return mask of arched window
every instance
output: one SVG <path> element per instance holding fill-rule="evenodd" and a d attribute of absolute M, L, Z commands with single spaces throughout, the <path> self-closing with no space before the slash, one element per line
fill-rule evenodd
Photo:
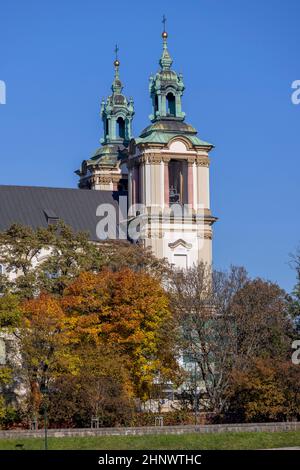
<path fill-rule="evenodd" d="M 117 133 L 119 138 L 125 139 L 125 122 L 123 118 L 121 117 L 120 116 L 117 120 Z"/>
<path fill-rule="evenodd" d="M 108 136 L 109 134 L 109 122 L 107 118 L 105 120 L 105 136 Z"/>
<path fill-rule="evenodd" d="M 175 160 L 171 159 L 168 165 L 169 175 L 169 205 L 176 203 L 183 204 L 188 204 L 187 166 L 187 162 L 183 160 Z"/>
<path fill-rule="evenodd" d="M 175 100 L 175 96 L 170 92 L 169 92 L 166 97 L 167 103 L 167 115 L 174 116 L 176 115 L 176 109 Z"/>
<path fill-rule="evenodd" d="M 158 111 L 158 97 L 159 96 L 155 95 L 154 106 L 154 116 L 156 116 L 156 114 Z"/>

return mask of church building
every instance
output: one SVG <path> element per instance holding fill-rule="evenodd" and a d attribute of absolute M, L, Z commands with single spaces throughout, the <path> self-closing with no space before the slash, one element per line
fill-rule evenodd
<path fill-rule="evenodd" d="M 103 136 L 100 146 L 91 158 L 84 160 L 76 172 L 79 178 L 78 189 L 8 186 L 0 186 L 0 232 L 6 229 L 13 223 L 20 223 L 35 228 L 48 225 L 60 219 L 72 226 L 74 230 L 87 231 L 93 241 L 99 240 L 96 227 L 99 221 L 99 206 L 110 205 L 120 214 L 120 200 L 126 201 L 126 210 L 115 219 L 119 234 L 122 223 L 127 225 L 125 232 L 128 239 L 151 247 L 157 257 L 166 258 L 177 267 L 186 268 L 201 261 L 212 264 L 212 225 L 217 219 L 210 213 L 209 154 L 214 145 L 199 139 L 195 127 L 185 122 L 185 114 L 182 108 L 182 98 L 185 88 L 182 75 L 172 69 L 173 60 L 168 50 L 168 33 L 164 30 L 162 34 L 162 53 L 157 74 L 150 77 L 149 89 L 152 109 L 149 126 L 137 137 L 133 137 L 132 124 L 134 113 L 134 99 L 125 97 L 120 76 L 120 64 L 117 47 L 114 65 L 114 76 L 110 96 L 101 102 L 101 117 L 103 125 Z"/>

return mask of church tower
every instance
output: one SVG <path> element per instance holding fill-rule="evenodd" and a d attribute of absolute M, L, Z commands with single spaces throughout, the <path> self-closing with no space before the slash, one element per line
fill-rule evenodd
<path fill-rule="evenodd" d="M 185 88 L 182 75 L 172 70 L 172 59 L 168 50 L 167 40 L 168 35 L 165 29 L 162 34 L 163 50 L 159 63 L 161 68 L 155 75 L 150 77 L 149 91 L 152 102 L 151 124 L 142 132 L 139 138 L 132 139 L 129 146 L 129 156 L 127 161 L 128 177 L 129 217 L 142 233 L 145 246 L 150 246 L 157 258 L 167 258 L 169 262 L 181 268 L 186 268 L 203 261 L 212 264 L 212 226 L 216 219 L 210 212 L 209 171 L 209 153 L 212 149 L 213 145 L 200 139 L 195 128 L 185 122 L 185 114 L 182 110 L 182 96 Z"/>
<path fill-rule="evenodd" d="M 119 72 L 120 62 L 118 58 L 118 48 L 117 45 L 115 50 L 116 56 L 114 63 L 114 79 L 111 87 L 112 93 L 106 100 L 102 100 L 101 107 L 101 117 L 103 125 L 103 137 L 101 140 L 101 145 L 90 159 L 83 161 L 80 169 L 75 172 L 80 177 L 79 188 L 114 191 L 127 190 L 127 174 L 126 165 L 122 165 L 128 154 L 128 145 L 132 137 L 132 122 L 134 114 L 134 104 L 132 98 L 127 99 L 122 92 L 123 86 L 119 76 Z"/>

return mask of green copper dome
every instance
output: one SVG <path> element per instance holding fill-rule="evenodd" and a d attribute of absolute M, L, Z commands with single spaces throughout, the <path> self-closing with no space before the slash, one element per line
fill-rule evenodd
<path fill-rule="evenodd" d="M 132 97 L 128 99 L 123 93 L 123 85 L 120 79 L 119 72 L 120 62 L 117 57 L 118 49 L 116 45 L 116 58 L 114 62 L 114 79 L 111 87 L 112 93 L 106 100 L 102 100 L 100 114 L 102 119 L 104 134 L 101 140 L 101 145 L 90 159 L 82 161 L 81 169 L 77 171 L 77 174 L 85 173 L 88 168 L 95 166 L 116 167 L 121 159 L 126 157 L 128 145 L 132 137 L 132 122 L 134 114 L 134 105 Z"/>
<path fill-rule="evenodd" d="M 135 139 L 136 144 L 167 144 L 172 139 L 181 135 L 185 137 L 190 141 L 193 146 L 197 146 L 206 147 L 212 148 L 214 146 L 210 143 L 202 140 L 197 137 L 197 130 L 189 124 L 182 121 L 176 121 L 168 119 L 162 119 L 153 123 L 145 129 L 142 132 L 139 138 Z"/>
<path fill-rule="evenodd" d="M 185 88 L 182 75 L 171 69 L 173 61 L 169 52 L 167 42 L 168 35 L 164 28 L 162 35 L 163 41 L 163 48 L 162 55 L 159 61 L 160 69 L 155 75 L 150 77 L 149 91 L 152 100 L 153 112 L 149 117 L 152 122 L 148 127 L 143 130 L 139 138 L 135 139 L 136 144 L 159 144 L 166 145 L 169 141 L 177 136 L 183 136 L 190 141 L 193 146 L 212 148 L 213 145 L 204 141 L 197 137 L 197 130 L 189 124 L 184 122 L 185 114 L 182 110 L 181 105 L 182 96 Z M 164 25 L 166 20 L 164 19 Z"/>
<path fill-rule="evenodd" d="M 111 89 L 112 89 L 112 94 L 107 99 L 102 101 L 101 106 L 101 117 L 103 122 L 104 136 L 101 142 L 104 144 L 112 144 L 119 143 L 127 146 L 132 136 L 132 121 L 134 114 L 134 104 L 132 98 L 127 98 L 122 92 L 123 86 L 119 76 L 119 72 L 120 62 L 117 57 L 114 63 L 115 74 Z M 116 55 L 118 50 L 116 45 Z"/>
<path fill-rule="evenodd" d="M 159 62 L 161 68 L 155 75 L 150 77 L 149 89 L 152 100 L 153 112 L 149 117 L 152 122 L 163 119 L 168 118 L 175 120 L 184 120 L 185 115 L 182 111 L 181 106 L 181 99 L 185 87 L 184 86 L 182 74 L 179 74 L 173 70 L 171 68 L 173 61 L 168 50 L 167 41 L 168 34 L 164 31 L 162 35 L 163 39 L 163 48 L 162 55 Z"/>

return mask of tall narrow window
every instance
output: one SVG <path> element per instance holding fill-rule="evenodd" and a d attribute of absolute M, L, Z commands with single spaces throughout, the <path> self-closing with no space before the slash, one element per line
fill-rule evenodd
<path fill-rule="evenodd" d="M 188 204 L 187 196 L 188 192 L 187 177 L 187 162 L 180 160 L 170 160 L 169 165 L 169 203 L 172 204 L 177 203 L 184 204 Z"/>
<path fill-rule="evenodd" d="M 155 95 L 154 104 L 154 115 L 155 117 L 158 111 L 158 97 L 159 96 Z"/>
<path fill-rule="evenodd" d="M 125 139 L 125 122 L 123 118 L 121 117 L 120 116 L 117 120 L 118 137 L 124 139 Z"/>
<path fill-rule="evenodd" d="M 107 118 L 105 120 L 105 136 L 108 136 L 109 134 L 109 122 Z"/>
<path fill-rule="evenodd" d="M 176 115 L 176 108 L 175 101 L 175 97 L 172 93 L 168 93 L 166 97 L 167 101 L 167 115 L 174 116 Z"/>

